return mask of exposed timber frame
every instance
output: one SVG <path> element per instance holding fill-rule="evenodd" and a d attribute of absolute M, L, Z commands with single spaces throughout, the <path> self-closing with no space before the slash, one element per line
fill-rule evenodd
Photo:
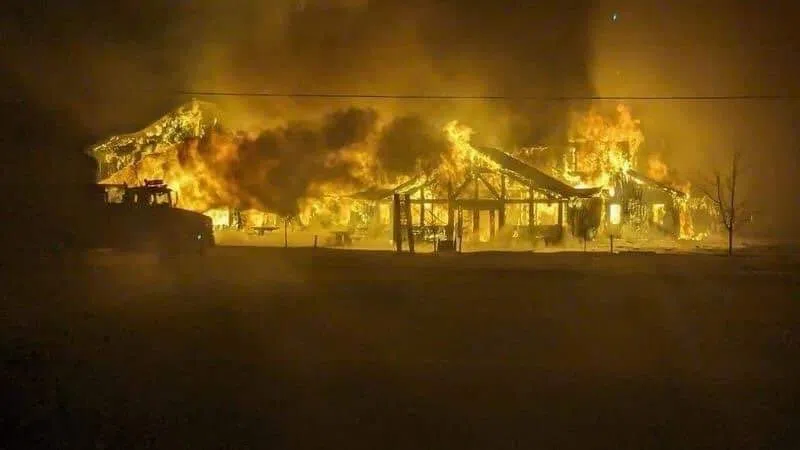
<path fill-rule="evenodd" d="M 375 190 L 356 195 L 355 198 L 369 199 L 378 203 L 401 201 L 403 210 L 409 212 L 399 225 L 398 220 L 392 219 L 393 226 L 402 226 L 404 231 L 395 230 L 393 234 L 395 240 L 405 233 L 405 228 L 410 227 L 421 240 L 434 240 L 460 241 L 465 234 L 480 241 L 496 238 L 499 230 L 512 227 L 516 236 L 544 237 L 551 242 L 558 240 L 563 236 L 566 208 L 572 200 L 597 196 L 599 189 L 575 189 L 502 151 L 493 149 L 480 149 L 484 162 L 472 163 L 458 182 L 438 174 L 417 177 L 387 191 Z M 539 209 L 545 205 L 550 205 L 549 223 L 540 222 Z M 399 206 L 395 205 L 390 211 L 397 213 Z M 509 216 L 515 220 L 509 224 Z"/>

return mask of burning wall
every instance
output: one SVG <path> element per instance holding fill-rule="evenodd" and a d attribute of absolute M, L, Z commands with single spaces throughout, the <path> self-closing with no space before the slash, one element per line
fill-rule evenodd
<path fill-rule="evenodd" d="M 627 106 L 620 104 L 612 115 L 595 108 L 574 117 L 568 139 L 570 145 L 560 149 L 543 147 L 524 148 L 517 151 L 523 158 L 548 168 L 552 174 L 567 181 L 574 187 L 596 186 L 603 187 L 610 206 L 620 204 L 621 219 L 628 225 L 641 229 L 651 227 L 670 232 L 683 239 L 700 239 L 705 235 L 695 230 L 693 217 L 702 207 L 702 198 L 691 198 L 691 184 L 671 169 L 657 153 L 649 153 L 643 162 L 640 158 L 645 140 L 640 122 L 632 117 L 631 111 Z"/>

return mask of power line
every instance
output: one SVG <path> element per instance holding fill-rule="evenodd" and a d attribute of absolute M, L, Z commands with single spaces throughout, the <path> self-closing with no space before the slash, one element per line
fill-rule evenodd
<path fill-rule="evenodd" d="M 387 99 L 410 100 L 523 100 L 542 101 L 681 101 L 694 101 L 783 100 L 800 99 L 800 95 L 746 95 L 692 96 L 538 96 L 516 95 L 438 95 L 416 94 L 366 94 L 344 93 L 295 93 L 259 92 L 206 91 L 177 91 L 177 95 L 201 97 L 256 97 L 279 98 L 309 98 L 332 99 Z"/>

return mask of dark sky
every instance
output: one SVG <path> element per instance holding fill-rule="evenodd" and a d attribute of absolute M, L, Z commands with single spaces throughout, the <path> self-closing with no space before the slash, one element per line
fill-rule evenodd
<path fill-rule="evenodd" d="M 91 0 L 77 7 L 69 2 L 7 2 L 2 18 L 3 116 L 7 116 L 4 154 L 26 147 L 25 154 L 71 158 L 81 147 L 111 134 L 138 129 L 184 99 L 169 93 L 181 89 L 461 94 L 588 95 L 655 95 L 800 94 L 797 52 L 800 45 L 789 2 L 752 2 L 732 8 L 732 2 L 618 2 L 416 1 L 361 0 L 315 1 L 221 1 L 166 2 L 150 0 L 107 2 Z M 799 141 L 794 119 L 800 112 L 797 101 L 745 102 L 632 102 L 634 116 L 641 117 L 650 148 L 663 152 L 667 161 L 686 173 L 698 171 L 737 148 L 746 154 L 755 174 L 752 189 L 776 226 L 785 229 L 799 226 L 797 213 L 780 205 L 796 202 Z M 435 120 L 462 119 L 501 145 L 559 139 L 569 110 L 583 105 L 559 103 L 383 102 L 374 106 L 384 113 L 415 108 Z M 350 104 L 241 100 L 227 103 L 240 117 L 257 122 L 261 117 L 300 115 Z"/>

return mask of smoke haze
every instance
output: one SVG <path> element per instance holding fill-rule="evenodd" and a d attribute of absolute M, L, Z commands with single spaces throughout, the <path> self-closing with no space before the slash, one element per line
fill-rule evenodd
<path fill-rule="evenodd" d="M 798 94 L 798 67 L 791 55 L 800 45 L 789 7 L 761 2 L 743 6 L 727 2 L 651 5 L 641 2 L 485 2 L 356 0 L 323 1 L 295 0 L 218 2 L 207 0 L 177 3 L 150 0 L 109 2 L 91 0 L 81 6 L 12 1 L 0 22 L 4 45 L 0 48 L 5 86 L 14 86 L 5 94 L 4 115 L 32 117 L 39 125 L 10 124 L 19 140 L 5 146 L 26 146 L 59 158 L 77 154 L 88 145 L 110 135 L 137 130 L 188 98 L 174 93 L 183 90 L 421 94 L 586 96 L 591 95 L 669 95 Z M 797 102 L 635 102 L 630 106 L 646 135 L 645 151 L 661 153 L 670 166 L 690 176 L 719 163 L 735 148 L 744 152 L 758 178 L 750 188 L 777 229 L 792 230 L 800 224 L 797 214 L 783 206 L 797 187 L 799 137 L 792 120 L 800 113 Z M 335 110 L 374 110 L 383 122 L 402 116 L 419 116 L 435 128 L 455 118 L 475 128 L 478 143 L 507 147 L 562 141 L 569 112 L 586 108 L 582 103 L 517 101 L 400 101 L 388 100 L 211 98 L 232 115 L 231 126 L 244 129 L 285 126 L 290 122 L 316 120 Z M 25 131 L 43 128 L 70 138 L 47 143 Z M 320 147 L 329 148 L 359 136 L 320 134 Z M 266 136 L 254 154 L 270 149 Z"/>
<path fill-rule="evenodd" d="M 28 5 L 19 8 L 18 16 L 37 18 L 37 24 L 9 25 L 8 35 L 22 44 L 6 53 L 12 69 L 30 84 L 40 98 L 69 107 L 99 137 L 138 128 L 179 100 L 167 94 L 173 90 L 384 93 L 495 95 L 509 94 L 586 95 L 592 93 L 588 75 L 587 7 L 572 3 L 572 7 L 522 6 L 518 2 L 486 1 L 467 6 L 460 2 L 376 1 L 309 1 L 237 2 L 200 1 L 169 7 L 154 1 L 121 2 L 117 10 L 95 1 L 64 12 Z M 411 110 L 446 121 L 456 118 L 472 123 L 494 139 L 510 140 L 509 130 L 542 138 L 555 137 L 565 116 L 566 105 L 405 102 L 385 101 L 373 106 L 384 111 Z M 278 115 L 292 119 L 321 110 L 348 106 L 316 101 L 256 101 L 249 99 L 222 100 L 224 109 L 242 111 L 242 121 Z M 33 43 L 26 41 L 26 33 L 36 33 L 41 38 Z M 32 53 L 47 55 L 30 59 Z"/>

